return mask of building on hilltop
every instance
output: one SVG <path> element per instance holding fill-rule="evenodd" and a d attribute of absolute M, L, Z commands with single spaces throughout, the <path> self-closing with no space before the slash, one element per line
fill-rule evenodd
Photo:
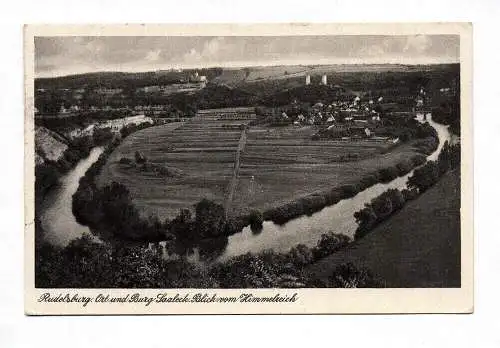
<path fill-rule="evenodd" d="M 311 81 L 311 78 L 309 74 L 307 74 L 305 78 L 305 85 L 310 85 Z"/>
<path fill-rule="evenodd" d="M 322 75 L 321 84 L 323 85 L 327 85 L 327 75 L 325 74 Z"/>
<path fill-rule="evenodd" d="M 198 71 L 197 73 L 196 71 L 194 74 L 190 76 L 189 81 L 190 79 L 190 82 L 206 83 L 207 81 L 207 77 L 203 75 L 199 75 Z"/>
<path fill-rule="evenodd" d="M 124 91 L 123 90 L 122 88 L 108 88 L 100 87 L 102 88 L 98 88 L 94 91 L 98 94 L 106 96 L 112 96 L 120 94 Z"/>

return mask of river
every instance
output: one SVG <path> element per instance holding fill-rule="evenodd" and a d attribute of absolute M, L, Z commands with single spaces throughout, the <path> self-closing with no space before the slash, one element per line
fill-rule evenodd
<path fill-rule="evenodd" d="M 258 234 L 252 233 L 250 227 L 246 227 L 240 232 L 229 237 L 227 247 L 220 259 L 224 259 L 249 252 L 256 253 L 266 249 L 273 249 L 278 252 L 285 252 L 298 244 L 304 244 L 311 247 L 316 245 L 322 234 L 328 231 L 345 234 L 352 238 L 357 227 L 354 217 L 354 212 L 358 211 L 374 198 L 390 188 L 402 189 L 406 187 L 408 177 L 412 175 L 413 171 L 386 184 L 380 183 L 372 186 L 361 192 L 352 198 L 343 200 L 337 203 L 309 216 L 303 216 L 292 220 L 282 225 L 277 225 L 270 221 L 264 221 L 262 231 Z M 65 246 L 72 240 L 81 236 L 85 233 L 91 233 L 88 227 L 79 224 L 75 219 L 72 212 L 72 196 L 78 187 L 80 177 L 84 175 L 88 168 L 97 160 L 104 149 L 96 146 L 91 152 L 89 156 L 81 161 L 61 179 L 60 185 L 45 198 L 41 211 L 41 223 L 45 233 L 45 239 L 55 245 Z M 426 158 L 430 160 L 436 160 L 445 142 L 451 139 L 448 127 L 434 122 L 428 113 L 425 117 L 419 114 L 416 118 L 425 123 L 424 117 L 436 129 L 439 139 L 439 144 L 436 150 Z"/>
<path fill-rule="evenodd" d="M 89 168 L 99 157 L 104 150 L 102 147 L 94 147 L 91 151 L 88 157 L 78 162 L 76 166 L 62 177 L 58 186 L 47 195 L 42 203 L 40 219 L 42 227 L 44 230 L 44 239 L 54 245 L 65 246 L 72 240 L 82 236 L 85 233 L 91 234 L 89 228 L 78 223 L 75 218 L 72 212 L 72 196 L 76 191 L 79 184 L 79 180 Z"/>
<path fill-rule="evenodd" d="M 411 172 L 388 183 L 379 183 L 368 188 L 351 198 L 342 200 L 336 204 L 325 208 L 309 216 L 304 215 L 281 225 L 276 224 L 271 221 L 264 221 L 262 231 L 258 234 L 254 234 L 248 226 L 244 228 L 242 232 L 230 236 L 227 247 L 220 259 L 224 259 L 249 252 L 257 253 L 266 249 L 272 249 L 277 252 L 286 252 L 299 243 L 311 247 L 315 246 L 323 233 L 330 231 L 336 233 L 341 233 L 353 238 L 357 225 L 353 214 L 362 208 L 374 198 L 389 189 L 404 189 L 413 171 Z M 436 160 L 445 142 L 450 141 L 451 137 L 448 127 L 434 122 L 430 114 L 418 114 L 416 119 L 422 122 L 427 122 L 436 129 L 439 140 L 438 148 L 426 158 L 428 160 Z"/>

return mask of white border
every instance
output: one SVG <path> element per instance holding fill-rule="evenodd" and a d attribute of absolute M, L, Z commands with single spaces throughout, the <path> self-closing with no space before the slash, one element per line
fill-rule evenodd
<path fill-rule="evenodd" d="M 472 29 L 469 23 L 388 23 L 384 24 L 223 24 L 197 25 L 192 24 L 172 25 L 94 25 L 72 26 L 25 26 L 25 88 L 26 98 L 25 121 L 25 263 L 25 310 L 27 314 L 189 314 L 250 314 L 391 313 L 469 313 L 473 311 L 473 277 L 472 162 L 472 119 L 471 114 L 472 70 Z M 35 289 L 34 284 L 33 197 L 34 187 L 33 102 L 34 36 L 83 35 L 87 36 L 100 35 L 112 36 L 143 35 L 182 35 L 186 36 L 201 35 L 205 36 L 220 35 L 325 35 L 343 34 L 347 35 L 368 34 L 372 35 L 455 34 L 460 36 L 462 111 L 462 212 L 461 251 L 462 269 L 461 289 L 318 289 L 240 290 L 219 289 L 215 290 L 193 289 L 164 290 L 169 293 L 189 294 L 206 292 L 210 295 L 216 292 L 221 296 L 238 296 L 242 293 L 251 292 L 257 296 L 298 293 L 299 301 L 292 303 L 260 303 L 202 304 L 198 303 L 182 304 L 163 304 L 153 303 L 148 307 L 131 303 L 124 305 L 115 303 L 100 304 L 93 302 L 84 307 L 77 303 L 46 303 L 37 301 L 43 293 L 49 292 L 54 295 L 66 293 L 93 296 L 105 292 L 115 296 L 138 292 L 142 296 L 155 297 L 160 291 L 156 289 L 91 289 Z"/>

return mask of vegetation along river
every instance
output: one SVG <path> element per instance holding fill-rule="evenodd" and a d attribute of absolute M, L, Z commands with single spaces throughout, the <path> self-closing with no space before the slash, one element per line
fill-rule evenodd
<path fill-rule="evenodd" d="M 379 183 L 368 188 L 351 198 L 342 200 L 334 205 L 326 207 L 322 210 L 309 216 L 305 215 L 281 225 L 276 224 L 271 221 L 265 221 L 261 232 L 257 235 L 253 234 L 249 226 L 245 227 L 242 232 L 230 236 L 226 250 L 221 257 L 222 259 L 250 252 L 256 253 L 266 249 L 272 249 L 277 252 L 285 252 L 300 243 L 310 247 L 315 246 L 323 233 L 330 231 L 337 233 L 341 233 L 353 238 L 357 225 L 353 214 L 362 208 L 374 198 L 389 189 L 404 189 L 413 171 L 406 175 L 399 177 L 388 183 Z M 438 148 L 426 158 L 429 160 L 436 160 L 445 142 L 452 138 L 447 126 L 439 124 L 433 121 L 431 115 L 427 113 L 425 117 L 428 123 L 436 129 L 439 140 Z M 417 114 L 417 120 L 425 122 L 423 114 Z"/>
<path fill-rule="evenodd" d="M 72 212 L 72 196 L 76 191 L 78 187 L 80 179 L 93 163 L 97 161 L 104 148 L 100 147 L 94 147 L 91 151 L 88 157 L 82 160 L 70 171 L 60 179 L 60 185 L 54 190 L 49 192 L 42 205 L 40 218 L 45 240 L 55 245 L 65 246 L 72 240 L 80 237 L 85 233 L 91 234 L 89 228 L 78 223 L 75 218 Z"/>
<path fill-rule="evenodd" d="M 330 231 L 337 233 L 343 233 L 353 238 L 357 225 L 354 218 L 354 213 L 362 208 L 374 198 L 390 188 L 402 189 L 406 187 L 407 180 L 413 173 L 413 171 L 386 184 L 380 183 L 372 186 L 361 192 L 352 198 L 343 200 L 337 203 L 309 216 L 303 216 L 292 220 L 282 225 L 275 224 L 270 221 L 264 221 L 261 233 L 253 234 L 249 226 L 244 228 L 241 233 L 237 233 L 229 237 L 227 248 L 221 257 L 222 259 L 250 252 L 259 252 L 266 249 L 273 249 L 277 252 L 285 252 L 298 244 L 304 244 L 310 247 L 315 245 L 323 233 Z M 80 179 L 91 165 L 97 160 L 104 149 L 96 146 L 91 152 L 89 156 L 81 161 L 68 173 L 62 178 L 60 186 L 49 194 L 42 205 L 41 220 L 46 240 L 56 245 L 65 246 L 72 240 L 90 232 L 88 227 L 80 225 L 75 219 L 72 212 L 72 196 L 77 189 Z M 428 113 L 426 121 L 436 129 L 439 139 L 439 144 L 436 150 L 426 158 L 429 160 L 436 160 L 445 142 L 451 139 L 448 127 L 434 122 Z M 417 115 L 420 121 L 424 122 L 424 115 Z"/>

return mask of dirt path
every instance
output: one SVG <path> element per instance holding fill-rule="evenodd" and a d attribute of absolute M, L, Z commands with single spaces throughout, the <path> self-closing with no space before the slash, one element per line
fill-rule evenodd
<path fill-rule="evenodd" d="M 241 134 L 241 135 L 236 152 L 235 161 L 232 178 L 229 187 L 224 209 L 225 209 L 225 214 L 226 218 L 228 217 L 232 202 L 235 190 L 238 182 L 238 178 L 240 167 L 240 160 L 241 154 L 244 150 L 247 138 L 247 131 L 248 130 L 244 129 Z"/>

